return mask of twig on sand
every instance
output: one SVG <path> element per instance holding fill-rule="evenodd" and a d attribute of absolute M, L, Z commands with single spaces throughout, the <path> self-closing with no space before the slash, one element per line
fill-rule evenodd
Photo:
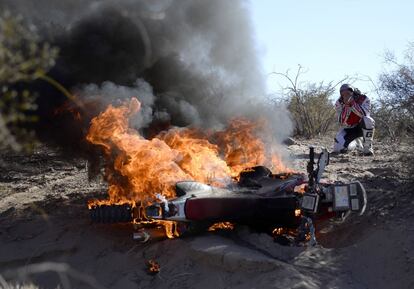
<path fill-rule="evenodd" d="M 69 278 L 66 277 L 69 276 L 77 280 L 87 284 L 92 288 L 99 289 L 107 289 L 98 283 L 95 278 L 71 268 L 68 264 L 64 263 L 50 262 L 43 262 L 22 267 L 15 270 L 7 270 L 2 273 L 3 276 L 7 278 L 16 278 L 24 280 L 28 276 L 30 275 L 48 272 L 55 272 L 59 275 L 62 285 L 65 289 L 70 287 Z M 2 277 L 0 280 L 0 284 L 2 284 Z"/>

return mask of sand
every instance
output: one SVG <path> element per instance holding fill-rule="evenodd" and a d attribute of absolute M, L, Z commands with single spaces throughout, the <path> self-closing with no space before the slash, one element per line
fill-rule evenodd
<path fill-rule="evenodd" d="M 92 197 L 103 197 L 106 187 L 102 181 L 88 182 L 86 162 L 81 159 L 64 157 L 54 149 L 43 147 L 30 156 L 6 152 L 0 154 L 0 273 L 8 281 L 30 281 L 42 288 L 117 288 L 356 288 L 414 288 L 414 193 L 409 184 L 410 178 L 400 156 L 412 149 L 407 145 L 377 143 L 375 147 L 376 157 L 360 157 L 355 152 L 344 156 L 332 157 L 325 176 L 329 180 L 360 180 L 367 189 L 369 205 L 363 217 L 352 216 L 343 222 L 326 222 L 318 225 L 318 245 L 314 247 L 289 247 L 275 243 L 269 235 L 252 232 L 249 228 L 241 226 L 232 231 L 204 233 L 198 236 L 170 240 L 158 239 L 143 244 L 132 240 L 132 225 L 91 224 L 85 202 Z M 330 146 L 330 139 L 298 141 L 288 147 L 293 167 L 305 172 L 308 145 Z M 157 260 L 162 270 L 156 275 L 148 275 L 145 262 L 150 259 Z"/>

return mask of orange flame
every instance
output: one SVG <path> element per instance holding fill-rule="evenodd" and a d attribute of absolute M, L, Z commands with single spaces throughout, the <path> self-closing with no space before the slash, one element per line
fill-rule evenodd
<path fill-rule="evenodd" d="M 159 273 L 161 269 L 159 263 L 154 260 L 151 259 L 147 261 L 147 269 L 148 274 L 154 275 L 155 274 Z"/>
<path fill-rule="evenodd" d="M 265 144 L 255 133 L 263 127 L 264 122 L 255 123 L 246 119 L 234 119 L 225 130 L 212 133 L 205 133 L 194 128 L 175 128 L 162 132 L 152 139 L 146 139 L 135 130 L 129 127 L 129 118 L 139 112 L 141 105 L 135 97 L 128 102 L 118 107 L 109 105 L 107 109 L 92 120 L 87 139 L 90 143 L 100 146 L 103 150 L 106 160 L 105 177 L 109 185 L 109 199 L 102 202 L 116 204 L 125 202 L 147 204 L 156 200 L 156 194 L 161 194 L 168 198 L 175 197 L 174 186 L 177 181 L 188 180 L 193 180 L 218 186 L 222 186 L 230 182 L 232 178 L 237 177 L 242 170 L 257 165 L 268 165 L 277 173 L 290 171 L 283 164 L 277 154 L 267 152 Z M 170 238 L 176 234 L 171 225 L 167 224 L 166 229 Z"/>
<path fill-rule="evenodd" d="M 160 193 L 164 195 L 168 198 L 175 197 L 171 186 L 178 180 L 191 179 L 191 176 L 185 173 L 180 167 L 177 162 L 180 158 L 179 152 L 171 148 L 163 141 L 158 138 L 154 138 L 150 140 L 145 139 L 136 131 L 129 128 L 128 123 L 129 117 L 138 112 L 140 108 L 140 104 L 135 97 L 128 104 L 117 107 L 109 106 L 107 110 L 92 120 L 89 132 L 86 139 L 93 144 L 101 145 L 104 149 L 106 156 L 110 158 L 114 152 L 115 156 L 112 168 L 107 168 L 107 179 L 109 183 L 109 194 L 110 198 L 114 203 L 124 199 L 131 200 L 149 201 L 147 199 L 155 199 L 155 193 Z M 114 171 L 127 179 L 127 185 L 121 185 L 113 175 Z"/>
<path fill-rule="evenodd" d="M 215 223 L 208 228 L 208 231 L 213 232 L 213 231 L 222 230 L 233 230 L 234 228 L 234 224 L 230 222 L 221 222 L 219 223 Z"/>
<path fill-rule="evenodd" d="M 158 137 L 164 141 L 167 145 L 178 152 L 179 152 L 180 157 L 177 162 L 181 169 L 193 179 L 205 183 L 219 186 L 231 180 L 229 178 L 231 170 L 230 169 L 225 161 L 219 157 L 219 147 L 209 142 L 204 135 L 194 129 L 172 129 L 166 132 L 162 132 Z"/>
<path fill-rule="evenodd" d="M 232 176 L 237 176 L 243 169 L 265 163 L 265 146 L 263 142 L 255 136 L 254 131 L 262 126 L 261 122 L 255 123 L 248 121 L 250 120 L 240 118 L 238 119 L 234 119 L 229 125 L 225 131 L 216 133 L 216 137 L 218 142 L 222 148 L 225 160 L 229 167 L 231 168 Z"/>

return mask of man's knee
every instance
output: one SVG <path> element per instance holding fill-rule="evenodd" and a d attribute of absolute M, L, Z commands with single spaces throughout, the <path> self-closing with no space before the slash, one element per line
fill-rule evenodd
<path fill-rule="evenodd" d="M 366 129 L 370 130 L 375 128 L 375 122 L 373 118 L 369 116 L 364 116 L 363 119 L 363 128 Z"/>

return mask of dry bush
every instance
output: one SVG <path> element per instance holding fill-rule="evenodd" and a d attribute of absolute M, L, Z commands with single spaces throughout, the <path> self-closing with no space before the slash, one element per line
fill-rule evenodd
<path fill-rule="evenodd" d="M 377 129 L 378 136 L 384 138 L 388 138 L 393 141 L 406 140 L 413 141 L 414 131 L 414 43 L 410 43 L 404 58 L 404 63 L 397 62 L 394 56 L 390 52 L 386 56 L 386 61 L 391 69 L 380 76 L 379 99 L 374 109 L 374 116 L 378 124 Z"/>
<path fill-rule="evenodd" d="M 323 84 L 319 84 L 318 86 L 314 85 L 309 85 L 306 89 L 302 90 L 297 94 L 292 95 L 288 104 L 288 108 L 295 122 L 295 134 L 309 138 L 319 135 L 324 135 L 332 129 L 335 124 L 335 110 L 331 98 L 332 93 L 330 87 L 323 86 Z"/>
<path fill-rule="evenodd" d="M 288 72 L 286 73 L 272 73 L 272 74 L 281 76 L 287 80 L 289 84 L 287 87 L 283 88 L 284 92 L 282 97 L 284 102 L 286 103 L 294 122 L 294 135 L 309 138 L 325 134 L 333 129 L 336 124 L 336 120 L 334 102 L 332 98 L 335 91 L 335 87 L 339 84 L 331 82 L 327 84 L 322 83 L 317 84 L 307 84 L 302 87 L 299 84 L 299 79 L 303 71 L 300 65 L 297 71 L 295 77 L 291 77 Z"/>
<path fill-rule="evenodd" d="M 410 128 L 408 124 L 407 120 L 404 114 L 401 114 L 397 111 L 391 108 L 384 99 L 381 98 L 375 102 L 372 106 L 372 117 L 376 120 L 375 138 L 380 140 L 387 141 L 397 142 L 409 139 L 409 134 Z"/>
<path fill-rule="evenodd" d="M 410 43 L 405 53 L 403 62 L 398 62 L 393 54 L 387 52 L 386 61 L 390 69 L 380 75 L 380 79 L 379 92 L 380 98 L 375 109 L 375 116 L 377 123 L 377 131 L 379 136 L 385 139 L 388 139 L 394 142 L 408 142 L 410 146 L 414 146 L 414 43 Z M 412 181 L 412 174 L 414 174 L 414 151 L 412 150 L 402 154 L 401 160 L 406 164 L 409 177 Z"/>

